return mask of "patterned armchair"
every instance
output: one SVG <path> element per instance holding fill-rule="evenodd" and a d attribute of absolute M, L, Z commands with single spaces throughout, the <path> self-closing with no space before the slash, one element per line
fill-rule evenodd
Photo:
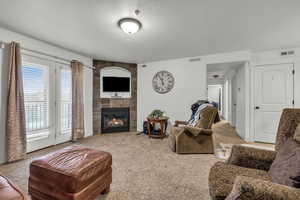
<path fill-rule="evenodd" d="M 209 184 L 210 194 L 213 200 L 230 200 L 234 199 L 249 200 L 291 200 L 300 199 L 300 190 L 290 187 L 278 184 L 272 183 L 268 171 L 275 158 L 276 153 L 287 139 L 293 136 L 298 123 L 300 122 L 300 109 L 284 109 L 280 121 L 276 141 L 275 151 L 263 150 L 244 146 L 236 145 L 233 146 L 231 155 L 227 162 L 218 162 L 211 168 L 209 176 Z"/>
<path fill-rule="evenodd" d="M 200 114 L 200 119 L 195 127 L 189 126 L 187 122 L 181 121 L 175 121 L 175 125 L 172 129 L 169 139 L 169 143 L 171 150 L 179 154 L 190 153 L 214 153 L 214 150 L 212 136 L 212 132 L 211 128 L 213 123 L 220 121 L 218 111 L 215 107 L 207 106 Z"/>

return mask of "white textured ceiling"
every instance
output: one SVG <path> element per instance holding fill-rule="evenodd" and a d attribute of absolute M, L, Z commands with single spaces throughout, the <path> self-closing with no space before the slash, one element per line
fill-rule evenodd
<path fill-rule="evenodd" d="M 56 45 L 100 59 L 129 62 L 136 62 L 140 63 L 159 60 L 241 50 L 264 50 L 276 48 L 288 48 L 300 46 L 300 0 L 0 0 L 0 26 L 19 32 Z M 143 30 L 134 35 L 125 35 L 117 26 L 117 21 L 123 17 L 134 17 L 133 13 L 137 6 L 141 11 L 139 18 L 143 25 Z"/>

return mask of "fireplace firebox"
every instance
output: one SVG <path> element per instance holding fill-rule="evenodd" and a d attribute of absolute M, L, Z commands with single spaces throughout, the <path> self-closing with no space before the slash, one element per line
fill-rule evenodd
<path fill-rule="evenodd" d="M 130 129 L 130 112 L 129 108 L 102 108 L 101 113 L 101 129 L 102 133 L 106 133 L 123 132 L 128 132 Z"/>

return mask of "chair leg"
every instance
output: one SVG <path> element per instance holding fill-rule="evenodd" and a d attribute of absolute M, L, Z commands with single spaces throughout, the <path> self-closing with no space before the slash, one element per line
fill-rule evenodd
<path fill-rule="evenodd" d="M 108 187 L 104 189 L 101 193 L 103 195 L 107 194 L 107 192 L 108 194 L 110 190 L 110 186 L 108 186 Z"/>

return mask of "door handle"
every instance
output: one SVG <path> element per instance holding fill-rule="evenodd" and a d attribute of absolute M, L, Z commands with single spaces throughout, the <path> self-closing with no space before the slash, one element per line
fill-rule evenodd
<path fill-rule="evenodd" d="M 255 107 L 256 111 L 257 110 L 261 108 L 258 106 Z"/>

